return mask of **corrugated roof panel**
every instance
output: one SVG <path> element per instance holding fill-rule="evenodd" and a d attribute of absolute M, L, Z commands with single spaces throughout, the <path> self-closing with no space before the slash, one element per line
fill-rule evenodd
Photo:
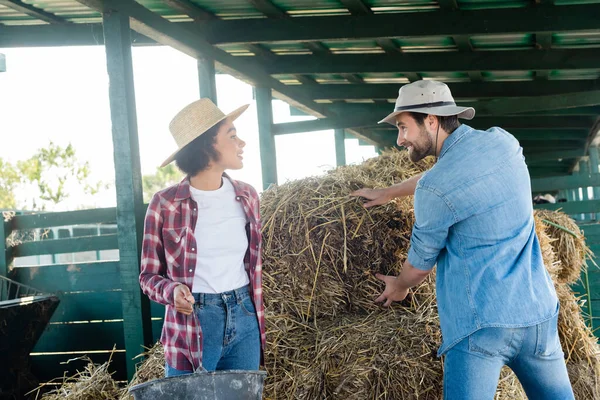
<path fill-rule="evenodd" d="M 36 19 L 26 14 L 17 11 L 11 8 L 1 5 L 0 6 L 0 23 L 4 23 L 8 25 L 12 23 L 18 24 L 22 22 L 23 24 L 36 23 L 40 24 L 45 22 Z"/>
<path fill-rule="evenodd" d="M 529 0 L 507 0 L 509 1 L 501 0 L 457 0 L 459 8 L 464 10 L 481 9 L 504 8 L 519 8 L 531 6 L 533 2 Z"/>
<path fill-rule="evenodd" d="M 475 35 L 470 38 L 473 48 L 477 50 L 507 50 L 530 49 L 535 47 L 536 41 L 534 34 L 505 34 L 501 35 Z"/>
<path fill-rule="evenodd" d="M 363 0 L 371 9 L 375 13 L 404 12 L 413 12 L 437 10 L 439 7 L 438 2 L 434 0 L 407 0 L 403 1 L 391 0 Z"/>
<path fill-rule="evenodd" d="M 535 78 L 535 71 L 495 71 L 491 72 L 487 71 L 482 71 L 481 74 L 485 81 L 517 81 L 530 80 Z"/>
<path fill-rule="evenodd" d="M 305 13 L 309 11 L 316 11 L 316 13 L 329 12 L 338 12 L 348 13 L 347 9 L 343 5 L 340 1 L 336 0 L 271 0 L 271 2 L 279 8 L 291 14 L 294 13 Z"/>
<path fill-rule="evenodd" d="M 221 0 L 217 1 L 211 0 L 190 0 L 203 9 L 212 13 L 224 19 L 239 18 L 251 18 L 264 17 L 264 15 L 260 12 L 246 0 Z"/>
<path fill-rule="evenodd" d="M 553 47 L 569 48 L 588 47 L 600 47 L 600 31 L 595 32 L 572 32 L 556 34 L 553 34 Z M 600 25 L 600 15 L 599 17 L 599 27 Z"/>
<path fill-rule="evenodd" d="M 333 41 L 321 42 L 328 47 L 333 54 L 371 54 L 384 53 L 384 50 L 377 44 L 375 40 L 350 40 L 346 41 Z"/>
<path fill-rule="evenodd" d="M 457 48 L 452 37 L 430 37 L 419 37 L 407 39 L 395 39 L 393 40 L 402 50 L 407 52 L 426 51 L 430 51 L 453 50 Z"/>
<path fill-rule="evenodd" d="M 419 75 L 425 80 L 435 80 L 447 82 L 449 83 L 454 82 L 469 82 L 470 80 L 468 73 L 464 72 L 459 72 L 449 71 L 447 72 L 421 73 Z"/>
<path fill-rule="evenodd" d="M 600 69 L 581 69 L 579 70 L 562 70 L 552 71 L 550 75 L 549 74 L 549 79 L 569 80 L 586 79 L 596 79 L 600 78 Z"/>
<path fill-rule="evenodd" d="M 585 4 L 596 4 L 600 3 L 600 0 L 555 0 L 554 3 L 556 5 L 566 5 Z"/>

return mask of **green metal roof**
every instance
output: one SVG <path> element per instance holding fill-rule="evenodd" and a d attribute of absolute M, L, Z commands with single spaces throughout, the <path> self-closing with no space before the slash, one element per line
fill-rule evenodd
<path fill-rule="evenodd" d="M 180 23 L 210 44 L 267 72 L 273 78 L 266 83 L 306 112 L 327 117 L 359 137 L 381 145 L 393 145 L 395 133 L 391 128 L 363 123 L 368 118 L 373 121 L 390 110 L 400 85 L 420 79 L 442 80 L 450 85 L 458 103 L 475 106 L 479 112 L 472 125 L 504 124 L 515 132 L 527 153 L 533 177 L 569 173 L 579 155 L 583 155 L 597 132 L 596 121 L 600 113 L 600 0 L 510 0 L 218 0 L 137 0 L 138 4 L 172 22 Z M 96 44 L 101 32 L 101 14 L 95 9 L 103 0 L 0 0 L 0 47 Z M 219 62 L 238 73 L 249 82 L 263 81 L 245 70 L 245 65 L 225 58 Z M 132 40 L 134 44 L 148 44 L 154 41 L 136 32 Z M 282 132 L 300 130 L 299 126 L 277 128 Z M 559 160 L 555 154 L 562 152 L 568 157 Z M 526 113 L 518 113 L 519 107 L 528 109 Z M 129 3 L 125 0 L 113 4 Z"/>

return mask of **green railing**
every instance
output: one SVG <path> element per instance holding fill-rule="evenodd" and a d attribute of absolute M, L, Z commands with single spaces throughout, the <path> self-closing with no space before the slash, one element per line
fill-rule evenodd
<path fill-rule="evenodd" d="M 60 304 L 32 353 L 32 371 L 42 382 L 71 373 L 83 365 L 79 362 L 63 363 L 86 353 L 95 362 L 101 363 L 107 361 L 114 347 L 116 351 L 112 357 L 112 364 L 116 379 L 127 379 L 126 367 L 121 288 L 118 261 L 101 261 L 15 267 L 9 270 L 9 266 L 15 258 L 65 253 L 75 253 L 118 249 L 117 234 L 113 233 L 97 235 L 97 231 L 88 229 L 85 236 L 28 241 L 9 247 L 3 239 L 0 248 L 6 256 L 0 258 L 0 274 L 41 291 L 56 294 L 60 299 Z M 0 237 L 7 238 L 14 232 L 23 232 L 69 226 L 116 223 L 116 208 L 29 215 L 17 215 L 0 225 Z M 153 317 L 153 334 L 155 341 L 160 333 L 165 308 L 153 303 L 151 311 Z M 80 228 L 80 234 L 87 231 Z"/>

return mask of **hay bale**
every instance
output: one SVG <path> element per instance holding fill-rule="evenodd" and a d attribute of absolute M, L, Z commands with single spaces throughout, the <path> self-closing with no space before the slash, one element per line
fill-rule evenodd
<path fill-rule="evenodd" d="M 128 391 L 133 386 L 153 380 L 164 378 L 165 374 L 165 364 L 164 349 L 161 343 L 157 342 L 154 346 L 135 358 L 139 358 L 144 357 L 143 361 L 136 365 L 136 371 L 132 379 L 129 383 L 123 390 L 120 396 L 120 400 L 133 400 L 133 396 L 130 395 Z"/>
<path fill-rule="evenodd" d="M 109 372 L 110 360 L 103 364 L 95 364 L 87 357 L 81 357 L 73 360 L 81 359 L 88 362 L 83 371 L 79 371 L 73 377 L 64 377 L 59 387 L 49 392 L 42 395 L 41 400 L 47 400 L 71 399 L 74 400 L 114 400 L 119 399 L 122 389 L 112 378 L 112 373 Z M 38 393 L 42 389 L 38 388 Z"/>
<path fill-rule="evenodd" d="M 558 270 L 553 278 L 555 282 L 564 283 L 573 283 L 577 281 L 586 267 L 586 259 L 592 259 L 593 254 L 586 244 L 583 233 L 575 222 L 567 215 L 559 211 L 541 210 L 535 210 L 536 221 L 544 222 L 546 234 L 553 238 L 551 245 L 556 255 L 556 260 L 560 263 Z"/>
<path fill-rule="evenodd" d="M 344 313 L 368 313 L 376 310 L 373 300 L 380 290 L 379 281 L 373 276 L 377 272 L 388 275 L 397 275 L 406 256 L 413 223 L 412 198 L 399 199 L 384 206 L 366 209 L 362 206 L 363 200 L 347 196 L 351 192 L 363 187 L 384 187 L 422 171 L 426 168 L 425 164 L 416 165 L 409 161 L 404 152 L 393 151 L 359 166 L 340 167 L 324 176 L 306 178 L 270 188 L 262 193 L 261 204 L 264 243 L 263 266 L 265 289 L 265 300 L 270 308 L 281 313 L 292 313 L 306 322 L 316 316 L 332 317 Z"/>
<path fill-rule="evenodd" d="M 412 199 L 402 199 L 384 206 L 365 210 L 360 202 L 346 195 L 360 187 L 384 187 L 420 172 L 423 166 L 416 168 L 399 152 L 386 153 L 359 166 L 341 167 L 321 177 L 314 177 L 288 183 L 265 191 L 262 196 L 265 287 L 265 299 L 267 306 L 268 346 L 266 350 L 266 366 L 269 373 L 264 395 L 269 399 L 339 399 L 354 398 L 441 399 L 442 363 L 422 349 L 438 349 L 440 329 L 431 324 L 437 319 L 433 277 L 419 286 L 411 298 L 386 313 L 372 302 L 383 288 L 381 283 L 373 278 L 373 273 L 398 274 L 407 251 L 413 222 Z M 597 389 L 592 385 L 597 379 L 596 364 L 599 354 L 592 334 L 583 322 L 577 301 L 566 284 L 558 289 L 561 303 L 560 334 L 564 349 L 570 346 L 569 372 L 582 375 L 574 383 L 577 399 L 590 399 L 589 393 L 596 395 Z M 563 230 L 548 230 L 547 215 L 539 216 L 536 212 L 536 231 L 539 237 L 545 264 L 555 282 L 559 284 L 583 264 L 582 241 L 559 237 Z M 498 388 L 496 399 L 526 399 L 523 389 L 512 372 L 505 367 Z M 551 215 L 552 219 L 567 224 L 561 215 Z M 588 368 L 582 367 L 585 358 Z"/>

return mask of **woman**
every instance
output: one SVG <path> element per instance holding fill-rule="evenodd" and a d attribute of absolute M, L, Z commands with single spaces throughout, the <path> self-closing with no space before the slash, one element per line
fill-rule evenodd
<path fill-rule="evenodd" d="M 247 109 L 247 104 L 225 116 L 209 99 L 201 99 L 185 107 L 172 120 L 169 127 L 179 149 L 160 166 L 166 166 L 173 161 L 186 176 L 181 182 L 156 193 L 149 204 L 145 220 L 140 279 L 141 288 L 150 299 L 166 306 L 166 310 L 161 339 L 164 346 L 166 376 L 182 375 L 200 369 L 211 371 L 232 369 L 257 370 L 261 363 L 265 340 L 264 309 L 262 294 L 261 243 L 258 194 L 250 185 L 231 179 L 224 171 L 228 169 L 239 169 L 243 168 L 242 155 L 245 144 L 237 135 L 233 121 Z"/>

